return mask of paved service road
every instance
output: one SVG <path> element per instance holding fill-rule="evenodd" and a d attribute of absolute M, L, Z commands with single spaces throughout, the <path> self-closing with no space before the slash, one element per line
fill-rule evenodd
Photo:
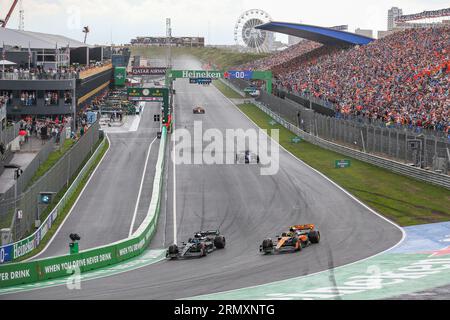
<path fill-rule="evenodd" d="M 153 104 L 147 104 L 137 132 L 121 133 L 112 133 L 108 134 L 110 141 L 110 148 L 104 159 L 93 176 L 73 210 L 47 249 L 39 258 L 68 254 L 69 235 L 76 232 L 81 236 L 80 249 L 84 250 L 108 244 L 127 238 L 135 209 L 145 163 L 150 143 L 155 139 L 160 125 L 154 123 L 152 108 L 156 110 L 160 107 Z M 154 173 L 160 141 L 156 140 L 151 148 L 146 175 L 143 186 L 142 197 L 136 216 L 136 224 L 143 220 L 145 208 L 149 206 Z"/>
<path fill-rule="evenodd" d="M 395 226 L 371 212 L 323 177 L 281 149 L 280 154 L 280 171 L 275 176 L 261 176 L 259 166 L 231 165 L 176 165 L 176 187 L 174 191 L 172 162 L 168 162 L 167 188 L 157 234 L 151 248 L 165 247 L 173 241 L 173 198 L 175 194 L 176 206 L 177 234 L 179 241 L 185 241 L 200 229 L 219 229 L 227 238 L 227 249 L 214 253 L 203 259 L 194 259 L 178 261 L 164 261 L 141 269 L 115 276 L 82 283 L 82 291 L 69 291 L 63 286 L 6 296 L 1 298 L 29 299 L 176 299 L 252 286 L 310 274 L 363 259 L 389 249 L 402 239 L 402 232 Z M 239 128 L 255 128 L 253 124 L 241 113 L 214 87 L 191 85 L 185 80 L 177 80 L 176 85 L 176 126 L 193 131 L 193 120 L 203 120 L 203 129 L 216 128 L 221 130 Z M 264 238 L 277 235 L 291 224 L 315 223 L 320 228 L 323 238 L 319 245 L 307 248 L 302 253 L 273 256 L 262 256 L 259 252 L 259 246 Z M 197 104 L 205 105 L 207 115 L 193 115 L 192 109 Z M 199 68 L 198 64 L 190 64 L 192 69 Z M 103 198 L 102 194 L 96 191 L 96 197 Z"/>

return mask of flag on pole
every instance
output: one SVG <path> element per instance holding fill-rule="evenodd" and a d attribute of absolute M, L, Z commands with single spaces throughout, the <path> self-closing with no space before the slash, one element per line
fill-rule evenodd
<path fill-rule="evenodd" d="M 58 51 L 58 45 L 56 41 L 55 55 L 56 67 L 57 70 L 58 68 L 58 56 L 59 58 Z"/>
<path fill-rule="evenodd" d="M 30 70 L 31 66 L 32 54 L 31 49 L 31 45 L 29 40 L 28 53 L 28 67 Z"/>
<path fill-rule="evenodd" d="M 6 50 L 4 42 L 3 41 L 2 52 L 2 60 L 6 60 Z M 2 69 L 2 73 L 4 79 L 5 68 L 5 64 L 3 64 Z"/>
<path fill-rule="evenodd" d="M 67 45 L 65 55 L 66 53 L 66 62 L 67 66 L 70 66 L 70 44 L 68 43 Z"/>

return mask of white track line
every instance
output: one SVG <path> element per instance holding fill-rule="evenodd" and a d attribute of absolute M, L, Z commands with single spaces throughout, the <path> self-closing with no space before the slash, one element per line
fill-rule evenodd
<path fill-rule="evenodd" d="M 132 220 L 129 231 L 129 236 L 130 238 L 133 233 L 133 231 L 136 218 L 142 191 L 143 186 L 146 175 L 145 174 L 147 170 L 148 162 L 152 147 L 157 138 L 155 138 L 149 145 L 146 158 L 144 167 L 143 171 L 139 190 L 136 202 L 135 210 L 134 211 Z"/>
<path fill-rule="evenodd" d="M 106 137 L 108 141 L 108 148 L 107 150 L 104 154 L 94 170 L 83 188 L 72 206 L 70 210 L 56 231 L 52 237 L 42 251 L 36 255 L 28 259 L 24 260 L 24 262 L 27 262 L 31 260 L 34 260 L 43 254 L 49 247 L 52 243 L 55 238 L 59 233 L 64 224 L 71 214 L 90 182 L 93 177 L 111 148 L 111 143 L 108 134 L 105 132 Z"/>

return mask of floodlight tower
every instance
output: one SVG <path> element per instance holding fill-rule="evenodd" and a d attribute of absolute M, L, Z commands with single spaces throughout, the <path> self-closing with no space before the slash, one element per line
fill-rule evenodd
<path fill-rule="evenodd" d="M 22 0 L 20 0 L 19 5 L 19 25 L 18 29 L 22 31 L 24 30 L 24 10 Z"/>

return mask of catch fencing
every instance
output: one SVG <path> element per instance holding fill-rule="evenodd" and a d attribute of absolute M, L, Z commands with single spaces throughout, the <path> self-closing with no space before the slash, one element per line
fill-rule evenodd
<path fill-rule="evenodd" d="M 18 137 L 20 128 L 20 124 L 18 123 L 14 123 L 13 125 L 9 126 L 6 127 L 4 131 L 0 129 L 0 141 L 5 147 L 6 148 L 12 141 Z"/>
<path fill-rule="evenodd" d="M 11 221 L 12 232 L 14 241 L 21 239 L 35 229 L 36 225 L 36 221 L 40 221 L 43 215 L 46 211 L 47 206 L 39 203 L 40 194 L 44 192 L 49 193 L 57 194 L 66 186 L 68 187 L 72 178 L 79 169 L 86 161 L 88 155 L 92 153 L 99 139 L 99 135 L 100 127 L 97 121 L 87 131 L 55 165 L 38 180 L 34 184 L 27 188 L 28 183 L 34 174 L 29 177 L 29 174 L 25 175 L 22 182 L 20 177 L 17 185 L 23 192 L 15 192 L 14 188 L 8 191 L 0 204 L 0 220 L 3 224 L 7 221 Z M 32 164 L 34 170 L 40 165 L 40 160 L 36 160 L 36 163 Z M 49 144 L 45 152 L 51 152 L 53 149 L 50 143 Z M 62 144 L 64 139 L 61 139 Z"/>
<path fill-rule="evenodd" d="M 449 156 L 450 144 L 448 140 L 431 134 L 420 134 L 409 131 L 372 125 L 330 117 L 314 112 L 299 105 L 262 92 L 259 101 L 271 110 L 303 130 L 321 138 L 330 141 L 364 152 L 400 162 L 409 165 L 445 174 L 449 173 Z"/>

